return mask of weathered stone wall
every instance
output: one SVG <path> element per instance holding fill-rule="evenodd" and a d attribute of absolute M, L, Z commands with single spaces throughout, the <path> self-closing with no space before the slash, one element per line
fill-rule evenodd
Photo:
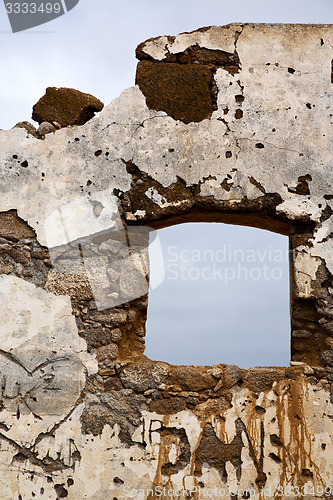
<path fill-rule="evenodd" d="M 0 132 L 0 167 L 1 183 L 0 214 L 1 392 L 0 431 L 0 499 L 89 498 L 96 500 L 134 498 L 187 498 L 231 498 L 333 498 L 333 441 L 333 286 L 332 94 L 333 27 L 322 25 L 234 25 L 206 28 L 194 32 L 148 40 L 138 47 L 137 85 L 125 91 L 95 118 L 80 126 L 64 126 L 55 115 L 37 119 L 57 122 L 48 134 L 28 132 L 29 127 Z M 258 367 L 247 370 L 222 363 L 213 367 L 177 366 L 151 361 L 143 355 L 149 279 L 148 238 L 152 228 L 159 228 L 188 221 L 210 221 L 255 226 L 290 236 L 291 293 L 291 367 Z"/>

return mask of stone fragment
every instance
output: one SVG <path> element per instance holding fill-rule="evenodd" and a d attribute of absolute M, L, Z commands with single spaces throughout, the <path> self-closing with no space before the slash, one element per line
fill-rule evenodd
<path fill-rule="evenodd" d="M 115 390 L 118 391 L 122 389 L 122 385 L 120 379 L 117 377 L 112 376 L 105 381 L 105 387 L 107 391 Z"/>
<path fill-rule="evenodd" d="M 216 381 L 213 376 L 207 373 L 203 373 L 199 368 L 192 366 L 180 366 L 173 370 L 168 378 L 168 383 L 173 384 L 178 384 L 183 390 L 188 391 L 200 391 L 209 389 L 213 389 L 216 385 Z"/>
<path fill-rule="evenodd" d="M 53 293 L 57 295 L 68 295 L 74 300 L 92 300 L 94 297 L 89 281 L 86 276 L 82 274 L 66 273 L 59 273 L 53 269 L 49 273 L 47 278 L 46 289 Z"/>
<path fill-rule="evenodd" d="M 327 337 L 325 340 L 325 344 L 327 345 L 329 349 L 333 350 L 333 338 L 331 337 Z"/>
<path fill-rule="evenodd" d="M 114 360 L 117 359 L 118 355 L 118 347 L 114 344 L 109 344 L 109 345 L 99 348 L 97 352 L 97 357 L 98 361 L 110 360 Z"/>
<path fill-rule="evenodd" d="M 41 138 L 44 138 L 46 134 L 51 133 L 56 131 L 56 127 L 52 124 L 48 122 L 45 121 L 41 123 L 37 131 L 37 135 Z"/>
<path fill-rule="evenodd" d="M 0 253 L 4 251 L 5 252 L 14 260 L 17 262 L 26 266 L 27 264 L 28 266 L 31 261 L 30 254 L 26 250 L 22 250 L 22 251 L 9 245 L 8 244 L 9 248 L 2 248 L 8 246 L 6 245 L 0 245 Z"/>
<path fill-rule="evenodd" d="M 2 237 L 14 241 L 18 241 L 24 239 L 35 238 L 35 233 L 31 227 L 23 220 L 18 216 L 16 210 L 11 210 L 6 212 L 0 212 L 0 237 Z"/>
<path fill-rule="evenodd" d="M 142 393 L 149 389 L 157 389 L 160 384 L 164 381 L 168 373 L 168 365 L 164 363 L 144 363 L 140 364 L 134 364 L 126 366 L 120 373 L 120 378 L 124 387 L 129 388 L 137 392 Z"/>
<path fill-rule="evenodd" d="M 105 425 L 109 424 L 112 429 L 116 423 L 120 428 L 119 437 L 121 441 L 132 445 L 131 437 L 135 429 L 140 423 L 140 409 L 145 402 L 144 396 L 134 394 L 130 390 L 128 394 L 125 390 L 111 390 L 110 392 L 106 392 L 101 395 L 101 404 L 96 403 L 86 406 L 81 417 L 83 432 L 95 435 L 101 434 Z"/>
<path fill-rule="evenodd" d="M 116 327 L 126 322 L 127 316 L 126 312 L 122 310 L 113 310 L 107 311 L 109 310 L 105 310 L 103 311 L 97 311 L 93 312 L 90 314 L 90 318 L 94 321 L 96 321 L 107 324 L 109 326 Z"/>
<path fill-rule="evenodd" d="M 310 331 L 304 330 L 294 330 L 292 334 L 293 337 L 302 338 L 307 338 L 311 337 L 312 333 Z"/>
<path fill-rule="evenodd" d="M 210 117 L 214 109 L 212 99 L 211 89 L 212 77 L 212 71 L 208 66 L 200 64 L 191 64 L 163 63 L 144 60 L 138 63 L 136 77 L 136 83 L 146 98 L 147 106 L 151 109 L 165 112 L 176 120 L 180 120 L 186 123 L 197 122 Z"/>
<path fill-rule="evenodd" d="M 322 352 L 320 357 L 322 361 L 325 366 L 333 366 L 333 350 L 328 350 L 323 352 Z"/>
<path fill-rule="evenodd" d="M 223 368 L 217 367 L 215 366 L 213 367 L 206 372 L 210 374 L 215 378 L 218 379 L 221 379 L 223 375 Z"/>
<path fill-rule="evenodd" d="M 12 128 L 24 128 L 28 133 L 28 134 L 32 135 L 37 138 L 38 138 L 37 130 L 36 129 L 34 125 L 27 121 L 23 121 L 18 123 Z"/>
<path fill-rule="evenodd" d="M 313 368 L 308 365 L 305 365 L 304 370 L 304 374 L 307 375 L 313 375 L 315 373 L 313 369 Z"/>
<path fill-rule="evenodd" d="M 267 368 L 255 367 L 249 369 L 246 373 L 244 377 L 244 381 L 248 388 L 254 392 L 259 393 L 263 391 L 268 390 L 272 387 L 273 383 L 283 379 L 284 377 L 284 370 L 277 368 Z"/>
<path fill-rule="evenodd" d="M 241 380 L 242 380 L 243 373 L 242 369 L 237 366 L 233 365 L 227 365 L 224 370 L 223 379 L 224 383 L 224 387 L 225 389 L 229 389 L 235 385 Z"/>
<path fill-rule="evenodd" d="M 166 398 L 152 399 L 149 404 L 149 410 L 163 415 L 168 414 L 173 414 L 182 411 L 186 409 L 186 399 L 179 397 L 174 397 L 170 398 Z"/>
<path fill-rule="evenodd" d="M 45 122 L 58 122 L 62 128 L 71 125 L 82 125 L 95 116 L 95 112 L 103 110 L 104 104 L 95 97 L 89 94 L 83 93 L 77 90 L 69 88 L 64 88 L 48 87 L 45 94 L 33 107 L 32 119 L 40 123 Z"/>
<path fill-rule="evenodd" d="M 122 331 L 118 328 L 111 331 L 111 338 L 113 342 L 117 343 L 121 340 L 122 336 Z"/>
<path fill-rule="evenodd" d="M 5 258 L 1 257 L 0 258 L 0 274 L 9 274 L 13 272 L 14 271 L 14 267 L 11 262 L 7 261 Z"/>
<path fill-rule="evenodd" d="M 92 348 L 97 348 L 108 345 L 112 342 L 111 332 L 108 328 L 100 327 L 91 327 L 84 330 L 80 332 L 81 336 L 85 338 L 89 347 Z"/>
<path fill-rule="evenodd" d="M 125 299 L 133 299 L 138 298 L 144 295 L 148 292 L 148 283 L 145 275 L 145 271 L 142 265 L 139 255 L 134 254 L 126 259 L 122 270 L 119 283 L 122 296 Z"/>
<path fill-rule="evenodd" d="M 213 392 L 216 392 L 220 390 L 223 386 L 223 382 L 224 381 L 220 380 L 219 381 L 216 386 L 215 386 L 213 390 L 215 391 Z"/>
<path fill-rule="evenodd" d="M 333 321 L 329 321 L 331 322 L 328 322 L 322 325 L 322 327 L 327 333 L 329 335 L 333 336 Z"/>
<path fill-rule="evenodd" d="M 138 315 L 138 313 L 134 310 L 132 309 L 128 311 L 127 317 L 129 322 L 132 323 L 137 319 Z"/>

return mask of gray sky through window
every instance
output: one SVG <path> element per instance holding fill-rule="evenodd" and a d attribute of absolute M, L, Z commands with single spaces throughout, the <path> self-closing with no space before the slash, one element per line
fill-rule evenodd
<path fill-rule="evenodd" d="M 150 290 L 149 299 L 146 344 L 146 355 L 152 359 L 165 361 L 175 364 L 191 364 L 208 365 L 222 363 L 239 365 L 243 368 L 254 366 L 288 366 L 290 358 L 289 270 L 288 237 L 260 229 L 215 223 L 186 223 L 158 231 L 164 262 L 164 281 L 157 287 Z M 161 262 L 151 251 L 151 276 L 161 273 Z"/>

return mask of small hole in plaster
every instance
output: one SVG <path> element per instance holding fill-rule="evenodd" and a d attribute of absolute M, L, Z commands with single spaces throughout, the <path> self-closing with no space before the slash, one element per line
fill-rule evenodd
<path fill-rule="evenodd" d="M 308 477 L 313 477 L 313 475 L 312 471 L 311 471 L 308 469 L 302 469 L 302 475 Z"/>
<path fill-rule="evenodd" d="M 236 95 L 235 97 L 235 101 L 238 103 L 242 103 L 244 100 L 244 96 L 242 95 Z"/>
<path fill-rule="evenodd" d="M 264 147 L 265 146 L 261 143 L 257 143 L 256 142 L 255 147 L 259 149 L 263 149 Z"/>

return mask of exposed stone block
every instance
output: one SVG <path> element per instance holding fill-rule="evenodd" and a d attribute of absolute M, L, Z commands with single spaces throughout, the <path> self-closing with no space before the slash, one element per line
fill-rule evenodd
<path fill-rule="evenodd" d="M 140 61 L 137 68 L 136 82 L 145 96 L 147 105 L 150 109 L 164 111 L 176 120 L 180 120 L 186 123 L 197 122 L 210 117 L 214 109 L 212 93 L 212 72 L 210 68 L 204 65 L 196 64 L 185 65 L 173 63 L 163 63 L 147 61 Z"/>
<path fill-rule="evenodd" d="M 105 107 L 103 103 L 93 96 L 74 89 L 64 88 L 48 87 L 44 96 L 34 105 L 33 110 L 32 119 L 39 123 L 46 122 L 55 122 L 59 123 L 61 127 L 66 127 L 70 125 L 82 125 L 95 116 L 95 113 L 101 111 Z"/>

